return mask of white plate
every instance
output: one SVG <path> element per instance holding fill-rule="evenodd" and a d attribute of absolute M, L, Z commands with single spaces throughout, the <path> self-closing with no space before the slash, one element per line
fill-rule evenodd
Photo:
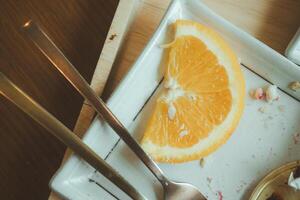
<path fill-rule="evenodd" d="M 234 26 L 210 10 L 199 1 L 183 0 L 174 0 L 168 10 L 156 32 L 128 74 L 114 93 L 108 102 L 109 107 L 134 136 L 139 140 L 143 131 L 144 125 L 155 98 L 153 94 L 163 77 L 160 64 L 163 58 L 163 49 L 159 48 L 159 45 L 167 42 L 168 26 L 177 19 L 191 19 L 210 26 L 222 35 L 237 53 L 242 63 L 242 67 L 246 80 L 247 92 L 251 89 L 269 84 L 268 81 L 280 87 L 280 100 L 271 104 L 259 101 L 255 101 L 247 97 L 244 114 L 238 127 L 228 142 L 208 157 L 205 166 L 201 168 L 198 161 L 175 165 L 159 164 L 169 178 L 179 181 L 189 182 L 201 188 L 202 192 L 207 195 L 209 199 L 218 199 L 218 192 L 222 192 L 225 200 L 240 199 L 247 197 L 259 179 L 263 177 L 268 171 L 285 163 L 300 158 L 300 145 L 294 144 L 293 137 L 300 129 L 300 92 L 294 92 L 286 88 L 291 81 L 300 80 L 300 68 L 270 48 Z M 84 137 L 84 141 L 117 170 L 140 191 L 150 199 L 162 199 L 162 192 L 159 184 L 149 172 L 125 145 L 118 138 L 105 122 L 96 119 Z M 50 183 L 51 188 L 66 198 L 71 199 L 130 199 L 127 196 L 76 156 L 72 156 L 58 171 Z M 262 113 L 257 110 L 262 107 L 266 107 L 266 113 Z"/>

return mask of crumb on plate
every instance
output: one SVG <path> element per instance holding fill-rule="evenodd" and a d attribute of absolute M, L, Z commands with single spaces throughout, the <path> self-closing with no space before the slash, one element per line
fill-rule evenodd
<path fill-rule="evenodd" d="M 294 144 L 298 144 L 300 141 L 300 133 L 296 133 L 298 134 L 294 134 L 293 137 Z"/>
<path fill-rule="evenodd" d="M 205 160 L 206 159 L 202 158 L 200 160 L 200 165 L 203 169 L 205 165 Z"/>
<path fill-rule="evenodd" d="M 266 87 L 264 87 L 264 89 L 260 87 L 250 91 L 250 95 L 253 99 L 258 100 L 266 100 L 268 102 L 272 102 L 276 100 L 279 100 L 279 96 L 277 86 L 275 85 L 270 85 Z"/>
<path fill-rule="evenodd" d="M 260 100 L 265 98 L 265 94 L 262 88 L 258 88 L 254 90 L 251 90 L 250 95 L 253 99 Z"/>
<path fill-rule="evenodd" d="M 223 200 L 223 195 L 221 191 L 217 191 L 218 196 L 218 200 Z"/>
<path fill-rule="evenodd" d="M 269 85 L 265 91 L 266 95 L 266 100 L 269 102 L 273 102 L 271 101 L 277 100 L 279 99 L 279 95 L 278 93 L 277 86 L 273 85 Z"/>
<path fill-rule="evenodd" d="M 300 88 L 300 82 L 298 81 L 294 81 L 290 83 L 288 87 L 292 90 L 295 91 L 299 90 Z"/>
<path fill-rule="evenodd" d="M 284 112 L 285 110 L 285 106 L 284 105 L 280 105 L 279 107 L 278 105 L 278 108 L 280 112 Z"/>
<path fill-rule="evenodd" d="M 258 110 L 259 112 L 264 113 L 266 112 L 266 107 L 264 105 L 262 108 L 261 106 Z"/>
<path fill-rule="evenodd" d="M 112 34 L 109 38 L 110 41 L 113 41 L 117 36 L 117 34 L 113 33 L 115 34 Z"/>
<path fill-rule="evenodd" d="M 206 179 L 209 184 L 212 182 L 212 178 L 211 177 L 207 177 Z"/>

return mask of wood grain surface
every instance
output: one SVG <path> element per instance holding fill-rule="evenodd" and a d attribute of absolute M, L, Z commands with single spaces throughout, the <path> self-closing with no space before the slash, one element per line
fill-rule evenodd
<path fill-rule="evenodd" d="M 71 129 L 73 129 L 81 107 L 83 100 L 80 96 L 54 68 L 32 43 L 20 32 L 20 26 L 29 19 L 32 19 L 42 26 L 47 33 L 87 80 L 90 82 L 117 5 L 118 0 L 90 0 L 86 1 L 80 0 L 53 0 L 49 1 L 33 0 L 0 0 L 0 71 L 10 78 L 13 82 L 24 90 L 49 111 Z M 0 199 L 10 200 L 21 199 L 39 200 L 48 198 L 49 193 L 48 182 L 61 163 L 65 147 L 45 130 L 0 95 L 0 180 Z"/>

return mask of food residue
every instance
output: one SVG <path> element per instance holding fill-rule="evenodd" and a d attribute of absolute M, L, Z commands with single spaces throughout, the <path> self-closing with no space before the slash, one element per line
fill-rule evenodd
<path fill-rule="evenodd" d="M 178 97 L 183 96 L 185 95 L 184 91 L 181 89 L 177 82 L 174 78 L 170 77 L 167 81 L 166 79 L 164 86 L 167 90 L 165 94 L 161 97 L 168 105 L 168 118 L 171 120 L 173 120 L 175 117 L 177 111 L 173 103 Z"/>
<path fill-rule="evenodd" d="M 180 137 L 184 137 L 184 136 L 188 135 L 188 131 L 186 130 L 182 130 L 184 131 L 181 131 L 179 135 Z"/>
<path fill-rule="evenodd" d="M 250 94 L 253 98 L 257 100 L 261 100 L 265 98 L 265 94 L 262 88 L 258 88 L 256 89 L 251 91 L 251 94 Z"/>
<path fill-rule="evenodd" d="M 218 197 L 219 199 L 217 200 L 223 200 L 223 195 L 221 191 L 217 191 Z"/>
<path fill-rule="evenodd" d="M 278 92 L 277 87 L 276 85 L 270 85 L 266 87 L 264 89 L 260 87 L 256 89 L 251 91 L 250 94 L 251 97 L 256 100 L 266 100 L 268 102 L 272 102 L 276 100 L 279 100 L 279 96 Z"/>
<path fill-rule="evenodd" d="M 109 38 L 110 41 L 113 41 L 117 36 L 117 34 L 113 33 L 115 34 L 112 34 Z"/>
<path fill-rule="evenodd" d="M 188 93 L 187 95 L 189 99 L 193 100 L 193 101 L 197 100 L 197 96 L 196 95 L 192 93 Z"/>
<path fill-rule="evenodd" d="M 203 169 L 205 165 L 205 160 L 206 159 L 202 158 L 200 160 L 200 165 Z"/>
<path fill-rule="evenodd" d="M 280 112 L 284 112 L 285 110 L 285 106 L 284 105 L 280 105 L 279 107 L 278 105 L 278 108 Z"/>
<path fill-rule="evenodd" d="M 264 113 L 266 112 L 266 107 L 260 107 L 258 110 L 259 112 Z"/>
<path fill-rule="evenodd" d="M 211 177 L 207 177 L 206 179 L 209 184 L 212 182 L 212 178 Z"/>
<path fill-rule="evenodd" d="M 268 86 L 265 92 L 266 94 L 266 100 L 269 102 L 271 102 L 275 100 L 278 100 L 279 98 L 277 87 L 278 86 L 273 85 L 269 85 L 271 86 Z"/>
<path fill-rule="evenodd" d="M 300 82 L 298 81 L 294 81 L 290 83 L 288 87 L 292 90 L 295 91 L 299 90 L 300 88 Z"/>
<path fill-rule="evenodd" d="M 268 116 L 268 119 L 271 120 L 274 118 L 272 116 Z"/>
<path fill-rule="evenodd" d="M 243 188 L 243 186 L 238 186 L 238 188 L 236 190 L 237 193 L 240 193 Z"/>
<path fill-rule="evenodd" d="M 175 79 L 171 77 L 165 82 L 164 87 L 167 89 L 176 89 L 180 88 L 180 86 L 177 82 L 176 79 Z"/>
<path fill-rule="evenodd" d="M 175 118 L 176 113 L 176 109 L 174 105 L 172 104 L 174 103 L 170 103 L 168 106 L 168 117 L 171 121 L 172 120 Z"/>
<path fill-rule="evenodd" d="M 182 130 L 186 127 L 185 126 L 183 123 L 180 127 L 180 130 Z"/>
<path fill-rule="evenodd" d="M 294 144 L 298 144 L 300 141 L 300 133 L 296 133 L 298 134 L 294 134 L 293 137 Z"/>

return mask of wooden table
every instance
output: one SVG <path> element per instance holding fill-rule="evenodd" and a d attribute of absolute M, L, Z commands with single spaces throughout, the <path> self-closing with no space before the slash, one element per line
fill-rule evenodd
<path fill-rule="evenodd" d="M 48 1 L 34 0 L 2 0 L 0 8 L 0 70 L 72 130 L 81 108 L 83 100 L 76 91 L 72 88 L 39 51 L 20 31 L 20 26 L 30 18 L 39 23 L 85 78 L 90 81 L 100 54 L 101 50 L 117 6 L 118 0 L 52 0 Z M 0 199 L 10 200 L 25 199 L 36 200 L 47 199 L 49 194 L 48 181 L 60 165 L 63 156 L 66 148 L 45 130 L 0 95 L 0 195 Z"/>
<path fill-rule="evenodd" d="M 83 100 L 77 94 L 58 74 L 33 46 L 18 33 L 16 26 L 22 23 L 25 18 L 32 16 L 43 25 L 49 34 L 85 77 L 90 80 L 114 10 L 116 6 L 116 1 L 95 0 L 83 1 L 67 1 L 63 2 L 56 0 L 50 1 L 41 5 L 38 0 L 33 0 L 28 4 L 15 0 L 2 3 L 0 9 L 0 18 L 1 26 L 10 24 L 8 29 L 1 28 L 0 46 L 1 70 L 68 126 L 72 129 Z M 48 192 L 46 184 L 58 166 L 62 156 L 63 146 L 13 106 L 0 97 L 0 132 L 1 136 L 0 154 L 2 158 L 0 168 L 0 196 L 6 199 L 45 199 Z M 210 7 L 223 16 L 281 53 L 283 53 L 285 48 L 300 24 L 300 1 L 287 0 L 204 0 Z M 140 0 L 137 7 L 136 16 L 131 25 L 125 41 L 108 83 L 104 96 L 108 97 L 135 60 L 156 28 L 170 0 Z M 8 39 L 2 42 L 2 31 Z M 65 99 L 60 99 L 61 95 Z M 2 55 L 5 54 L 4 60 Z"/>

